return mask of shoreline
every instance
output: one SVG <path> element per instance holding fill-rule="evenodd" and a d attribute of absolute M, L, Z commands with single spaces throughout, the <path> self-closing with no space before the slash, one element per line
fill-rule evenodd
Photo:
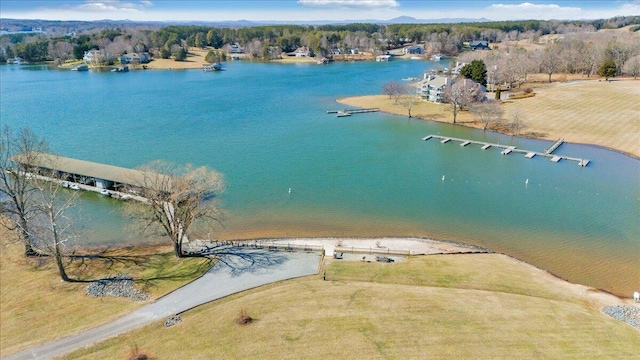
<path fill-rule="evenodd" d="M 240 236 L 235 239 L 216 240 L 221 242 L 256 243 L 257 242 L 305 242 L 309 245 L 318 242 L 361 242 L 370 245 L 363 247 L 354 247 L 358 250 L 368 250 L 372 253 L 376 253 L 376 248 L 371 247 L 371 243 L 384 242 L 384 247 L 379 248 L 378 252 L 383 253 L 387 249 L 394 251 L 406 251 L 408 256 L 461 255 L 471 255 L 494 254 L 504 256 L 514 261 L 525 265 L 540 272 L 545 276 L 584 294 L 590 298 L 593 297 L 612 298 L 613 303 L 605 303 L 600 299 L 601 306 L 614 305 L 631 305 L 640 306 L 634 303 L 631 294 L 627 295 L 618 294 L 602 289 L 576 282 L 572 282 L 550 271 L 521 259 L 503 252 L 495 251 L 486 247 L 454 240 L 443 240 L 420 236 L 398 236 L 388 235 L 386 236 L 293 236 L 289 237 L 283 236 L 277 237 L 261 236 L 244 238 Z M 390 249 L 389 242 L 404 242 L 414 242 L 422 244 L 422 250 L 427 249 L 424 253 L 411 252 L 411 249 Z M 167 248 L 171 246 L 164 244 L 156 244 L 152 245 L 109 245 L 110 250 L 145 249 L 158 249 Z M 194 246 L 217 241 L 215 240 L 193 239 Z M 100 249 L 100 246 L 93 245 L 81 248 L 88 250 Z M 470 251 L 460 251 L 461 247 Z M 184 246 L 190 246 L 186 242 Z"/>
<path fill-rule="evenodd" d="M 510 113 L 521 111 L 525 117 L 525 127 L 517 137 L 552 141 L 562 138 L 568 143 L 595 146 L 620 153 L 640 160 L 640 121 L 637 115 L 640 110 L 640 106 L 633 101 L 627 102 L 640 94 L 640 80 L 627 79 L 611 82 L 604 82 L 596 80 L 573 81 L 566 83 L 556 83 L 537 85 L 534 89 L 536 96 L 517 100 L 508 99 L 502 100 L 500 107 L 504 110 L 503 120 L 508 120 Z M 446 104 L 438 104 L 420 100 L 411 110 L 412 118 L 467 127 L 482 130 L 481 124 L 467 111 L 458 112 L 456 124 L 452 122 L 451 108 Z M 408 110 L 385 95 L 364 95 L 336 99 L 336 103 L 361 108 L 378 107 L 382 113 L 408 117 Z M 490 126 L 485 130 L 509 135 L 506 128 L 499 126 Z M 604 90 L 609 91 L 610 96 L 604 101 L 596 97 Z M 631 104 L 626 106 L 620 106 L 621 103 Z M 614 121 L 601 119 L 616 119 Z"/>

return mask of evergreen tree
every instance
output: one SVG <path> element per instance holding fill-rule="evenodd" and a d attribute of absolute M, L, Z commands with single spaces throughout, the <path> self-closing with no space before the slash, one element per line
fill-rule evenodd
<path fill-rule="evenodd" d="M 473 60 L 471 63 L 466 65 L 461 69 L 460 74 L 466 78 L 470 79 L 475 82 L 484 86 L 488 85 L 487 84 L 487 73 L 485 63 L 481 60 Z"/>
<path fill-rule="evenodd" d="M 604 62 L 600 67 L 598 71 L 598 74 L 608 80 L 609 77 L 614 77 L 616 74 L 616 70 L 617 68 L 615 63 L 613 60 L 609 59 Z"/>

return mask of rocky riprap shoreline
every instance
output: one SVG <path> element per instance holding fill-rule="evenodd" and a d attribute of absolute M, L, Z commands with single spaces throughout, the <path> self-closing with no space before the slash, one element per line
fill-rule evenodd
<path fill-rule="evenodd" d="M 110 279 L 104 279 L 91 282 L 87 287 L 86 291 L 89 296 L 97 297 L 110 296 L 126 298 L 136 301 L 145 301 L 149 299 L 150 295 L 135 288 L 134 283 L 132 278 L 126 275 L 120 275 Z"/>
<path fill-rule="evenodd" d="M 606 314 L 614 318 L 625 322 L 635 327 L 636 328 L 640 329 L 640 308 L 633 306 L 618 305 L 620 306 L 606 306 L 602 311 Z"/>
<path fill-rule="evenodd" d="M 169 327 L 174 325 L 178 323 L 182 320 L 180 315 L 173 315 L 166 320 L 164 324 L 165 327 Z"/>

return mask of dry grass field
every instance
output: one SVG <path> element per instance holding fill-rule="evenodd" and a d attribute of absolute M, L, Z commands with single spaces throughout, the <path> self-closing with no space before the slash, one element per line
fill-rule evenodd
<path fill-rule="evenodd" d="M 502 106 L 505 111 L 504 120 L 509 120 L 513 112 L 517 110 L 524 116 L 526 126 L 521 133 L 525 136 L 551 140 L 562 138 L 569 142 L 599 145 L 640 157 L 640 90 L 640 82 L 628 79 L 610 81 L 596 80 L 565 82 L 541 83 L 534 82 L 547 76 L 543 74 L 532 75 L 535 97 L 524 99 L 504 101 Z M 374 95 L 339 99 L 336 101 L 346 105 L 365 108 L 378 107 L 383 112 L 407 116 L 407 109 L 401 105 L 395 105 L 393 100 L 384 95 Z M 449 105 L 431 103 L 423 101 L 412 108 L 412 116 L 424 119 L 452 123 L 452 113 Z M 463 125 L 480 128 L 479 124 L 468 111 L 459 112 L 457 122 Z M 563 75 L 555 75 L 554 82 Z"/>
<path fill-rule="evenodd" d="M 513 111 L 519 110 L 524 115 L 527 126 L 524 130 L 525 133 L 533 133 L 537 137 L 551 140 L 562 138 L 570 142 L 600 145 L 640 157 L 640 81 L 628 80 L 603 81 L 594 80 L 566 83 L 555 83 L 542 89 L 536 89 L 536 97 L 505 102 L 503 106 L 507 120 Z"/>
<path fill-rule="evenodd" d="M 159 322 L 68 355 L 64 359 L 121 359 L 130 354 L 132 349 L 160 358 L 213 359 L 257 358 L 262 359 L 338 358 L 342 359 L 429 358 L 579 358 L 583 359 L 632 358 L 640 346 L 640 331 L 600 313 L 602 302 L 620 302 L 617 298 L 593 292 L 584 287 L 565 283 L 536 268 L 499 254 L 422 256 L 391 264 L 334 261 L 326 266 L 327 282 L 320 275 L 273 284 L 231 296 L 182 314 L 182 323 L 166 328 Z M 238 325 L 235 320 L 243 310 L 255 320 L 250 324 Z"/>
<path fill-rule="evenodd" d="M 22 254 L 23 246 L 13 241 L 14 235 L 0 226 L 0 238 L 2 242 L 0 250 L 0 356 L 4 357 L 21 350 L 75 333 L 105 323 L 146 303 L 110 297 L 96 298 L 88 296 L 85 290 L 87 283 L 66 283 L 61 281 L 56 268 L 48 259 L 26 259 Z M 154 299 L 173 290 L 199 276 L 210 267 L 205 259 L 192 259 L 176 260 L 170 247 L 153 249 L 123 249 L 111 254 L 135 258 L 143 262 L 140 266 L 117 264 L 109 268 L 105 263 L 94 261 L 86 261 L 86 267 L 81 267 L 76 261 L 68 268 L 71 278 L 101 278 L 125 273 L 137 279 L 137 287 L 150 293 Z M 158 255 L 150 255 L 149 251 L 156 251 Z"/>

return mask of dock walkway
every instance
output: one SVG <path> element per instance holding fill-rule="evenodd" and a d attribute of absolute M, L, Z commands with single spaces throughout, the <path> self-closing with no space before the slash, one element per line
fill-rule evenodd
<path fill-rule="evenodd" d="M 377 108 L 368 108 L 366 109 L 355 109 L 333 110 L 329 110 L 328 109 L 327 114 L 336 114 L 337 117 L 341 117 L 350 116 L 353 114 L 368 113 L 373 112 L 377 112 L 381 111 Z"/>
<path fill-rule="evenodd" d="M 502 155 L 507 155 L 513 152 L 525 154 L 526 158 L 530 159 L 536 156 L 540 156 L 550 158 L 552 162 L 558 162 L 561 160 L 565 160 L 576 161 L 580 166 L 585 167 L 590 163 L 590 160 L 586 159 L 560 155 L 554 155 L 552 154 L 558 147 L 564 143 L 563 139 L 558 140 L 549 148 L 542 152 L 520 149 L 510 145 L 505 145 L 465 139 L 457 138 L 446 136 L 435 135 L 431 134 L 421 139 L 424 141 L 430 140 L 432 138 L 440 139 L 440 142 L 444 144 L 450 141 L 459 142 L 463 147 L 469 144 L 482 145 L 481 149 L 485 150 L 491 147 L 497 147 L 503 149 L 501 152 Z"/>

